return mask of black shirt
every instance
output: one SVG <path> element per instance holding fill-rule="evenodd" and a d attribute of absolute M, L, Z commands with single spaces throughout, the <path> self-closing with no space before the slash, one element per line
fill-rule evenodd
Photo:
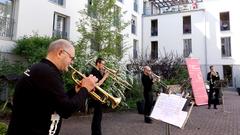
<path fill-rule="evenodd" d="M 12 117 L 9 125 L 8 134 L 11 135 L 21 135 L 25 134 L 32 135 L 48 135 L 51 123 L 51 115 L 55 112 L 61 116 L 59 117 L 66 118 L 70 117 L 72 113 L 81 110 L 85 110 L 85 101 L 87 96 L 87 92 L 86 88 L 82 88 L 77 94 L 74 89 L 67 92 L 69 93 L 64 93 L 64 85 L 61 72 L 57 68 L 52 62 L 46 59 L 44 59 L 38 63 L 26 70 L 21 78 L 18 82 L 16 86 L 13 101 L 13 106 Z"/>
<path fill-rule="evenodd" d="M 142 82 L 144 89 L 144 93 L 151 92 L 152 90 L 153 80 L 148 76 L 143 73 L 142 76 Z"/>
<path fill-rule="evenodd" d="M 219 74 L 220 73 L 216 72 L 217 76 L 211 75 L 211 72 L 208 72 L 207 77 L 207 79 L 209 82 L 210 89 L 216 87 L 215 84 L 216 86 L 216 81 L 220 80 Z"/>
<path fill-rule="evenodd" d="M 98 81 L 100 81 L 103 77 L 103 76 L 100 71 L 95 68 L 93 68 L 90 74 L 94 75 L 97 79 L 98 77 Z"/>

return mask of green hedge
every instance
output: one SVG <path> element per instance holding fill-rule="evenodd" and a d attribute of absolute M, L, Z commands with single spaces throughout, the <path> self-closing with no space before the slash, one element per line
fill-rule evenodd
<path fill-rule="evenodd" d="M 6 135 L 7 131 L 7 126 L 8 128 L 7 124 L 6 124 L 2 122 L 0 122 L 0 135 Z"/>

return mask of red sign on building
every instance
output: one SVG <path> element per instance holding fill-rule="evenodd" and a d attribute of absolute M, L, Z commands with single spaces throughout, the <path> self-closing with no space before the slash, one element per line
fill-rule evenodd
<path fill-rule="evenodd" d="M 191 79 L 191 83 L 193 94 L 195 99 L 195 103 L 198 105 L 204 105 L 208 104 L 208 97 L 205 86 L 202 75 L 199 63 L 199 59 L 195 58 L 186 58 L 185 60 L 186 62 L 189 75 L 189 76 Z"/>

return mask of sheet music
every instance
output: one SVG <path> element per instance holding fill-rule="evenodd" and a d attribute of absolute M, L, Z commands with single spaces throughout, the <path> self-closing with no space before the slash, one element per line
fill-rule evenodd
<path fill-rule="evenodd" d="M 160 120 L 165 122 L 176 126 L 180 128 L 182 127 L 187 117 L 187 112 L 183 111 L 182 110 L 185 104 L 187 99 L 183 98 L 180 96 L 173 94 L 167 94 L 161 93 L 158 97 L 152 112 L 150 116 L 151 117 L 155 119 Z"/>

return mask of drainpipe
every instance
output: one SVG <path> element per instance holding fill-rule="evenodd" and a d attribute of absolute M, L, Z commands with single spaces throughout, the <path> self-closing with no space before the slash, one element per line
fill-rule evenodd
<path fill-rule="evenodd" d="M 207 37 L 206 32 L 207 28 L 206 27 L 206 11 L 204 8 L 204 21 L 205 25 L 204 23 L 205 31 L 204 41 L 205 47 L 205 65 L 206 63 L 205 68 L 206 71 L 205 76 L 208 70 L 208 66 L 206 65 L 208 65 L 208 61 L 207 56 L 208 56 L 207 49 L 208 51 L 207 46 L 207 39 L 206 35 Z"/>

